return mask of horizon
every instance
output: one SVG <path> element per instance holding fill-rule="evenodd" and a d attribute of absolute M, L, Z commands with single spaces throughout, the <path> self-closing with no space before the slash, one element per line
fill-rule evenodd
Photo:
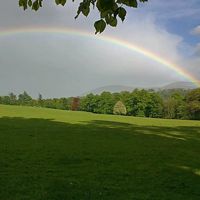
<path fill-rule="evenodd" d="M 109 85 L 101 86 L 96 88 L 92 88 L 89 90 L 73 96 L 66 96 L 68 95 L 62 96 L 46 96 L 39 92 L 35 95 L 32 95 L 29 91 L 23 90 L 18 93 L 16 93 L 12 91 L 10 91 L 5 94 L 0 94 L 0 97 L 7 96 L 12 93 L 18 96 L 24 92 L 27 92 L 33 99 L 37 99 L 39 95 L 43 95 L 42 96 L 43 99 L 60 98 L 80 97 L 83 97 L 89 94 L 99 95 L 103 92 L 118 93 L 126 91 L 127 92 L 131 92 L 137 89 L 140 90 L 154 90 L 155 92 L 165 90 L 180 90 L 178 89 L 187 90 L 191 90 L 197 88 L 198 88 L 193 82 L 181 81 L 177 82 L 172 82 L 164 85 L 156 86 L 151 86 L 147 87 L 143 86 L 139 86 L 121 85 Z"/>

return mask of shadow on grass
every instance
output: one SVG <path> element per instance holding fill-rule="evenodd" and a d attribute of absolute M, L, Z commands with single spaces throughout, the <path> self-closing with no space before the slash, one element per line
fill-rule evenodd
<path fill-rule="evenodd" d="M 47 200 L 62 199 L 110 199 L 167 199 L 193 199 L 200 199 L 200 127 L 176 127 L 140 126 L 131 124 L 106 121 L 85 121 L 75 124 L 57 122 L 52 119 L 36 119 L 14 118 L 5 117 L 0 119 L 0 199 L 12 200 L 25 199 L 49 199 Z"/>

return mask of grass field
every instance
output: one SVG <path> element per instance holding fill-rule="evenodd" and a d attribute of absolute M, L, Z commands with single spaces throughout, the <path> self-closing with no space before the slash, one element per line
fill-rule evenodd
<path fill-rule="evenodd" d="M 80 112 L 74 112 L 28 107 L 6 106 L 0 105 L 0 200 L 91 200 L 130 200 L 200 200 L 200 121 L 183 121 L 173 120 L 151 119 L 117 116 L 102 115 Z"/>

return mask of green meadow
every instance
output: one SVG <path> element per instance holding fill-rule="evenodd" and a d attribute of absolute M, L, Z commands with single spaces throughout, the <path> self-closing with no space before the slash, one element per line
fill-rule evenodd
<path fill-rule="evenodd" d="M 16 106 L 6 106 L 0 105 L 0 200 L 7 200 L 125 200 L 200 200 L 200 121 L 169 120 L 106 115 L 99 115 L 90 113 L 55 110 L 50 109 Z"/>

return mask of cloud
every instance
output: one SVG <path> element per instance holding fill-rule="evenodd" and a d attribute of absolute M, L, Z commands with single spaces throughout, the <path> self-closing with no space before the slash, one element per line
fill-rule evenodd
<path fill-rule="evenodd" d="M 200 56 L 200 43 L 198 43 L 195 48 L 195 54 L 198 56 Z"/>
<path fill-rule="evenodd" d="M 0 95 L 13 91 L 17 93 L 26 90 L 35 96 L 40 92 L 46 97 L 79 95 L 94 88 L 106 85 L 111 85 L 150 86 L 163 85 L 166 83 L 184 79 L 172 70 L 163 66 L 152 60 L 118 45 L 100 40 L 97 38 L 106 36 L 115 37 L 148 50 L 165 59 L 176 64 L 184 67 L 192 73 L 200 77 L 198 65 L 199 59 L 195 57 L 193 60 L 186 58 L 181 49 L 189 49 L 181 36 L 175 34 L 169 33 L 165 26 L 157 23 L 157 15 L 153 12 L 147 12 L 140 9 L 128 12 L 127 20 L 116 28 L 109 27 L 102 35 L 91 37 L 83 37 L 74 35 L 50 34 L 45 33 L 37 34 L 29 34 L 15 35 L 11 37 L 0 37 L 0 78 L 1 82 L 0 87 Z M 94 34 L 93 21 L 99 17 L 95 9 L 88 18 L 81 16 L 75 21 L 74 18 L 76 11 L 77 4 L 71 4 L 66 7 L 58 7 L 51 3 L 47 3 L 45 7 L 37 13 L 30 11 L 24 12 L 17 7 L 12 0 L 8 0 L 3 2 L 0 8 L 0 17 L 6 21 L 1 20 L 0 25 L 1 29 L 9 29 L 15 27 L 35 27 L 39 26 L 56 27 L 68 27 L 87 31 Z"/>
<path fill-rule="evenodd" d="M 199 25 L 195 27 L 191 32 L 193 35 L 200 35 L 200 25 Z"/>
<path fill-rule="evenodd" d="M 200 57 L 198 56 L 197 56 L 192 59 L 185 60 L 185 65 L 186 63 L 188 67 L 191 72 L 193 72 L 194 77 L 196 77 L 199 81 L 200 79 Z"/>
<path fill-rule="evenodd" d="M 164 21 L 162 20 L 167 20 L 178 19 L 187 18 L 189 17 L 194 19 L 195 18 L 199 19 L 199 15 L 200 9 L 199 4 L 199 0 L 181 1 L 183 0 L 169 1 L 165 1 L 156 0 L 152 1 L 149 1 L 146 5 L 144 10 L 143 8 L 143 12 L 148 11 L 148 12 L 152 12 L 158 19 L 159 20 Z"/>

